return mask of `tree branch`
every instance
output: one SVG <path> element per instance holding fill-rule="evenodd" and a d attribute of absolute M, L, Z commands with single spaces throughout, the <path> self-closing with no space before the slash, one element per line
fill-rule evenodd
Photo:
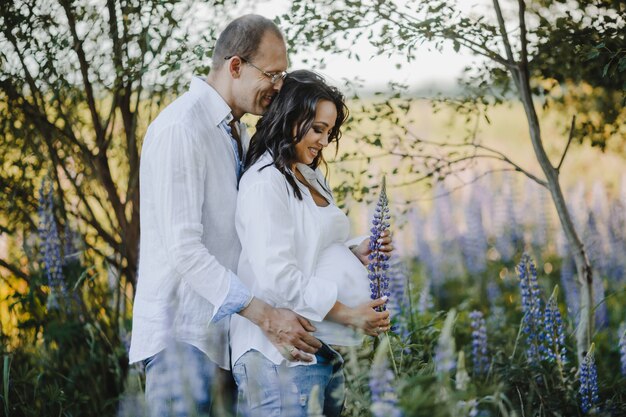
<path fill-rule="evenodd" d="M 569 148 L 572 142 L 574 135 L 576 116 L 575 114 L 572 118 L 572 120 L 569 135 L 567 143 L 559 162 L 557 166 L 556 167 L 556 171 L 559 172 L 562 165 L 564 161 Z"/>
<path fill-rule="evenodd" d="M 518 68 L 516 68 L 516 64 L 511 45 L 508 36 L 502 12 L 500 7 L 499 0 L 493 0 L 494 8 L 496 12 L 498 22 L 508 62 L 510 63 L 511 73 L 518 90 L 521 89 L 521 81 L 519 78 Z"/>
<path fill-rule="evenodd" d="M 0 258 L 0 267 L 3 267 L 17 277 L 23 279 L 28 282 L 30 278 L 29 276 L 22 271 L 16 266 L 11 264 L 4 260 L 5 259 Z"/>
<path fill-rule="evenodd" d="M 65 12 L 69 27 L 74 43 L 74 50 L 76 53 L 79 61 L 79 65 L 87 98 L 87 102 L 90 112 L 96 136 L 96 141 L 101 147 L 104 140 L 104 133 L 97 109 L 92 85 L 89 79 L 89 64 L 86 58 L 85 52 L 82 46 L 82 42 L 77 35 L 75 16 L 72 10 L 70 9 L 71 5 L 67 0 L 61 0 L 60 2 Z M 101 153 L 105 149 L 100 149 Z"/>

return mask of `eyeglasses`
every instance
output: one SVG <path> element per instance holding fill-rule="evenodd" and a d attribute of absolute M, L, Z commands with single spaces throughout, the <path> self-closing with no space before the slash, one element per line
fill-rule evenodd
<path fill-rule="evenodd" d="M 264 75 L 269 78 L 270 82 L 274 84 L 281 80 L 284 80 L 287 75 L 286 71 L 272 73 L 265 71 L 253 64 L 248 60 L 242 57 L 238 57 L 245 63 L 246 63 L 259 71 Z M 231 55 L 224 58 L 225 60 L 229 60 L 236 55 Z"/>

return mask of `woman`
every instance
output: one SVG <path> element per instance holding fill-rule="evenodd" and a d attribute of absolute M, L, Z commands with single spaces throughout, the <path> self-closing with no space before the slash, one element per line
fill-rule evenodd
<path fill-rule="evenodd" d="M 237 206 L 236 225 L 242 247 L 238 275 L 258 297 L 275 306 L 290 309 L 312 321 L 318 330 L 313 334 L 324 343 L 311 364 L 284 361 L 295 348 L 280 353 L 264 336 L 260 329 L 241 317 L 233 316 L 231 323 L 231 340 L 233 372 L 240 394 L 240 404 L 244 415 L 275 416 L 306 416 L 308 400 L 315 385 L 319 387 L 318 401 L 327 417 L 340 415 L 345 397 L 342 358 L 330 345 L 358 345 L 362 340 L 356 329 L 372 336 L 389 329 L 389 312 L 377 312 L 373 308 L 385 304 L 385 299 L 369 300 L 369 284 L 366 270 L 359 259 L 367 259 L 367 241 L 356 247 L 356 255 L 345 245 L 349 234 L 349 221 L 343 212 L 335 205 L 329 188 L 318 167 L 323 161 L 322 151 L 331 141 L 339 142 L 341 125 L 348 116 L 342 94 L 316 74 L 308 71 L 295 71 L 287 76 L 279 93 L 263 118 L 259 120 L 246 161 L 246 172 L 241 180 Z"/>

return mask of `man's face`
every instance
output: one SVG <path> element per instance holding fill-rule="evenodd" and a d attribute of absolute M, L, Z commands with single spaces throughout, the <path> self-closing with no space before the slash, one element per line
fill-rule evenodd
<path fill-rule="evenodd" d="M 250 63 L 242 62 L 242 66 L 239 81 L 236 85 L 234 97 L 236 109 L 242 114 L 249 113 L 256 115 L 262 115 L 266 111 L 274 97 L 282 86 L 282 79 L 272 84 L 269 77 L 261 71 L 272 74 L 279 73 L 286 70 L 288 65 L 286 47 L 283 40 L 278 37 L 271 32 L 267 32 L 261 40 L 257 54 L 250 61 Z"/>

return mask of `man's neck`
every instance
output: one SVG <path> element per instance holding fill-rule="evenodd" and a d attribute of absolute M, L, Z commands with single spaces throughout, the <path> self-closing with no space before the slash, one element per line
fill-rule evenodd
<path fill-rule="evenodd" d="M 229 107 L 233 116 L 234 120 L 238 122 L 243 115 L 243 114 L 236 109 L 234 105 L 233 95 L 230 84 L 226 83 L 223 79 L 221 79 L 219 73 L 210 73 L 204 81 L 211 86 L 219 94 Z"/>

